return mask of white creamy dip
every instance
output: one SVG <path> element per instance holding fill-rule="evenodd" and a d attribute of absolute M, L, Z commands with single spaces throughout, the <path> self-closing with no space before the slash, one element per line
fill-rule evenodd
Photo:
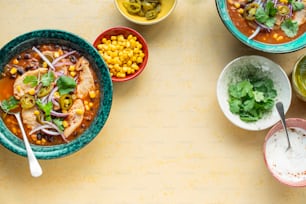
<path fill-rule="evenodd" d="M 297 182 L 302 181 L 306 179 L 306 130 L 299 128 L 288 128 L 289 137 L 292 148 L 286 151 L 288 144 L 284 129 L 279 130 L 270 137 L 266 143 L 266 161 L 272 172 L 283 181 Z"/>

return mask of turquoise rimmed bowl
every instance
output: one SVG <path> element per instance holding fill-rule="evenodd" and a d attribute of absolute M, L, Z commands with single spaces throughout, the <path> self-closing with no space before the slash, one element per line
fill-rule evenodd
<path fill-rule="evenodd" d="M 105 124 L 109 115 L 112 103 L 113 90 L 111 78 L 107 66 L 94 47 L 89 43 L 77 35 L 65 31 L 57 30 L 39 30 L 26 33 L 21 35 L 6 44 L 0 51 L 0 73 L 6 64 L 15 56 L 19 53 L 34 46 L 42 44 L 51 43 L 63 45 L 73 48 L 83 54 L 90 62 L 97 76 L 100 86 L 100 97 L 101 97 L 99 109 L 94 120 L 92 122 L 88 129 L 83 132 L 79 137 L 66 144 L 51 146 L 45 146 L 31 145 L 34 153 L 38 159 L 51 159 L 63 157 L 71 154 L 81 149 L 93 140 L 99 133 Z M 5 125 L 2 119 L 0 119 L 0 143 L 9 150 L 21 156 L 27 156 L 25 147 L 23 141 L 11 133 L 9 129 Z"/>
<path fill-rule="evenodd" d="M 287 53 L 296 51 L 302 49 L 306 47 L 306 33 L 303 34 L 303 35 L 296 39 L 287 43 L 279 44 L 268 44 L 252 40 L 249 40 L 247 36 L 246 36 L 238 30 L 232 21 L 228 13 L 226 0 L 217 0 L 215 1 L 217 9 L 217 10 L 222 21 L 226 27 L 233 35 L 235 37 L 243 43 L 248 46 L 254 49 L 265 52 L 270 53 Z"/>

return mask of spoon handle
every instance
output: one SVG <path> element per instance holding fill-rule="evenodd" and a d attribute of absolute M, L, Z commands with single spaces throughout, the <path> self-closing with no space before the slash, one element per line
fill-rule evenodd
<path fill-rule="evenodd" d="M 27 156 L 29 164 L 31 175 L 34 177 L 38 177 L 42 175 L 42 169 L 37 159 L 34 154 L 30 145 L 21 121 L 20 113 L 19 112 L 14 114 L 17 120 L 21 130 L 23 138 L 27 153 Z"/>
<path fill-rule="evenodd" d="M 291 146 L 288 133 L 285 119 L 284 110 L 283 104 L 281 102 L 277 102 L 276 105 L 276 107 L 280 116 L 282 124 L 285 130 L 286 136 L 287 136 L 288 148 L 286 149 L 290 149 L 291 147 Z"/>

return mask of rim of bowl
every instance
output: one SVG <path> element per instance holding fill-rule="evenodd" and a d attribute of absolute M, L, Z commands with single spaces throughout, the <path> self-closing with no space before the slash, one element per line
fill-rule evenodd
<path fill-rule="evenodd" d="M 176 6 L 177 2 L 177 0 L 174 0 L 174 2 L 171 8 L 168 12 L 167 14 L 166 14 L 162 17 L 157 19 L 153 19 L 149 21 L 138 21 L 132 18 L 129 18 L 124 11 L 121 10 L 120 7 L 118 0 L 114 0 L 117 10 L 119 11 L 124 18 L 136 24 L 143 25 L 151 25 L 156 24 L 164 20 L 165 19 L 172 13 Z"/>
<path fill-rule="evenodd" d="M 1 67 L 8 63 L 9 60 L 17 54 L 29 48 L 34 45 L 43 44 L 36 38 L 46 38 L 49 43 L 58 43 L 58 41 L 63 41 L 60 43 L 66 43 L 68 44 L 72 42 L 74 49 L 79 48 L 79 51 L 83 53 L 89 53 L 89 59 L 97 65 L 96 69 L 98 70 L 98 76 L 101 75 L 100 80 L 104 82 L 102 85 L 103 89 L 103 93 L 101 93 L 100 107 L 95 118 L 90 125 L 90 131 L 87 129 L 78 137 L 68 143 L 64 144 L 49 146 L 39 146 L 31 143 L 31 146 L 35 155 L 38 159 L 52 159 L 67 156 L 78 151 L 92 141 L 97 136 L 104 126 L 109 115 L 112 103 L 113 88 L 109 73 L 105 63 L 96 50 L 92 45 L 82 38 L 72 33 L 62 30 L 44 29 L 42 30 L 36 30 L 22 34 L 14 38 L 1 48 L 0 53 L 0 61 Z M 27 157 L 27 155 L 23 140 L 22 140 L 16 136 L 6 127 L 1 119 L 0 143 L 9 150 L 21 156 Z M 25 48 L 20 48 L 20 46 L 25 46 Z M 8 56 L 7 53 L 11 53 Z"/>
<path fill-rule="evenodd" d="M 227 63 L 221 72 L 217 80 L 217 98 L 219 106 L 225 116 L 231 123 L 240 128 L 251 131 L 258 131 L 270 128 L 278 122 L 278 121 L 275 117 L 275 120 L 270 123 L 270 124 L 263 127 L 259 127 L 255 125 L 252 127 L 248 126 L 247 124 L 245 125 L 237 123 L 231 119 L 231 114 L 228 110 L 228 106 L 224 107 L 222 103 L 221 98 L 222 97 L 220 92 L 221 88 L 220 87 L 222 83 L 222 79 L 228 70 L 232 65 L 238 61 L 250 58 L 256 59 L 274 64 L 283 75 L 286 80 L 287 84 L 289 87 L 289 91 L 290 95 L 288 97 L 288 104 L 284 102 L 284 112 L 286 113 L 289 109 L 291 103 L 292 95 L 291 86 L 290 81 L 286 73 L 282 68 L 280 65 L 269 59 L 265 57 L 257 55 L 244 55 L 246 56 L 241 56 L 234 59 Z"/>
<path fill-rule="evenodd" d="M 126 77 L 122 78 L 120 78 L 112 76 L 111 78 L 113 82 L 123 82 L 128 81 L 135 78 L 141 74 L 147 65 L 148 60 L 149 56 L 149 50 L 148 45 L 144 37 L 137 31 L 131 28 L 124 26 L 114 26 L 116 27 L 111 27 L 107 29 L 97 36 L 93 44 L 94 48 L 97 49 L 96 47 L 99 43 L 102 38 L 105 37 L 107 38 L 111 36 L 112 35 L 118 35 L 122 34 L 122 31 L 127 31 L 128 34 L 132 34 L 137 37 L 137 40 L 141 43 L 143 47 L 142 49 L 145 55 L 143 61 L 139 70 L 133 74 L 127 75 Z M 99 57 L 103 58 L 102 56 Z M 107 62 L 106 65 L 107 67 Z"/>
<path fill-rule="evenodd" d="M 274 125 L 268 132 L 265 137 L 265 139 L 263 147 L 263 153 L 265 166 L 267 167 L 269 171 L 276 180 L 285 185 L 293 187 L 305 187 L 306 185 L 306 179 L 302 181 L 298 182 L 285 181 L 278 177 L 271 169 L 267 162 L 266 151 L 266 146 L 267 142 L 269 139 L 273 134 L 275 132 L 282 129 L 283 127 L 281 121 L 280 121 Z M 297 127 L 301 128 L 300 126 L 294 125 L 297 121 L 300 124 L 304 124 L 305 128 L 302 128 L 306 130 L 306 120 L 302 118 L 286 118 L 286 123 L 288 128 L 291 127 Z"/>
<path fill-rule="evenodd" d="M 253 40 L 249 40 L 248 37 L 239 31 L 232 21 L 227 11 L 227 7 L 226 0 L 215 0 L 216 5 L 218 13 L 223 23 L 230 33 L 243 43 L 248 46 L 257 50 L 269 53 L 279 53 L 277 54 L 293 52 L 300 50 L 306 47 L 306 33 L 303 34 L 299 37 L 298 38 L 286 43 L 280 44 L 268 44 Z"/>
<path fill-rule="evenodd" d="M 298 87 L 297 83 L 295 79 L 295 75 L 297 67 L 297 66 L 302 60 L 302 59 L 306 58 L 306 54 L 304 54 L 298 58 L 293 67 L 293 69 L 292 73 L 291 78 L 293 89 L 295 92 L 297 97 L 303 101 L 306 101 L 306 96 L 301 93 Z"/>

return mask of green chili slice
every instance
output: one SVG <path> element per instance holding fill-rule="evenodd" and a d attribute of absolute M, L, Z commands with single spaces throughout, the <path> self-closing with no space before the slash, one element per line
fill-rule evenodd
<path fill-rule="evenodd" d="M 26 94 L 22 96 L 20 100 L 21 106 L 24 109 L 29 109 L 35 106 L 35 100 L 34 96 L 27 94 Z"/>
<path fill-rule="evenodd" d="M 129 13 L 133 14 L 137 14 L 141 9 L 141 4 L 137 3 L 124 2 L 123 4 L 125 8 L 126 8 Z"/>
<path fill-rule="evenodd" d="M 256 11 L 259 6 L 260 5 L 256 3 L 253 3 L 249 4 L 245 7 L 243 15 L 245 19 L 250 20 L 255 20 L 255 17 Z"/>
<path fill-rule="evenodd" d="M 72 96 L 69 94 L 65 94 L 61 96 L 60 99 L 60 105 L 62 110 L 68 110 L 72 105 L 73 99 L 72 101 Z"/>
<path fill-rule="evenodd" d="M 43 86 L 39 91 L 37 95 L 39 97 L 43 97 L 49 94 L 51 91 L 53 87 L 54 86 L 51 85 L 47 86 Z"/>

